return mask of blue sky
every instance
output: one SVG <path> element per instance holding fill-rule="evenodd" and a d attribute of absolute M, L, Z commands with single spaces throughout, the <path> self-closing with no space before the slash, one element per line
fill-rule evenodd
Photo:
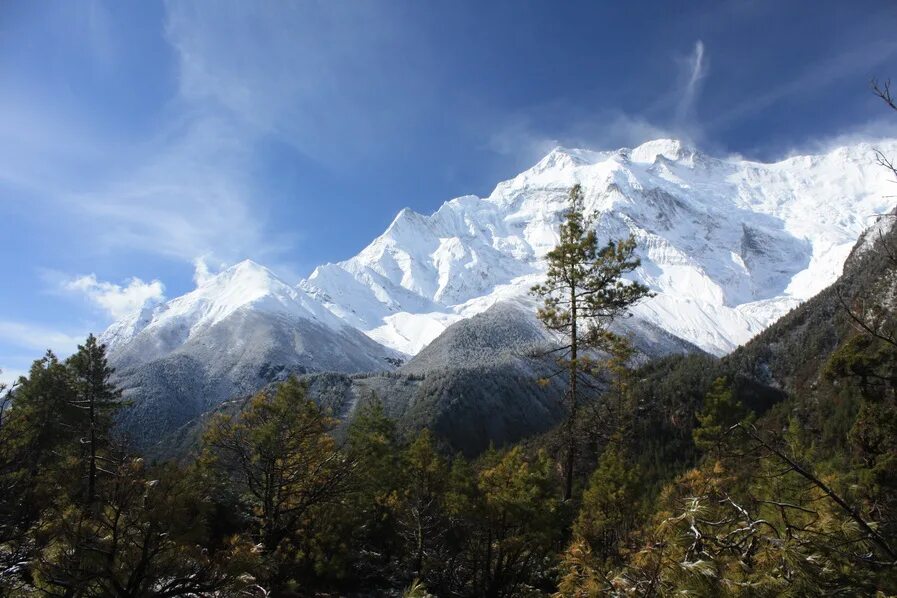
<path fill-rule="evenodd" d="M 897 77 L 897 5 L 890 1 L 512 2 L 390 0 L 386 2 L 39 2 L 7 0 L 0 7 L 0 195 L 2 291 L 0 295 L 0 366 L 8 377 L 22 371 L 49 346 L 65 355 L 90 331 L 99 331 L 134 306 L 191 291 L 197 277 L 249 256 L 291 281 L 307 275 L 317 264 L 349 258 L 383 230 L 402 206 L 429 214 L 447 199 L 467 193 L 488 194 L 495 183 L 529 166 L 556 144 L 604 149 L 631 146 L 658 136 L 681 136 L 705 150 L 768 160 L 857 138 L 896 134 L 890 116 L 867 90 L 870 77 Z"/>

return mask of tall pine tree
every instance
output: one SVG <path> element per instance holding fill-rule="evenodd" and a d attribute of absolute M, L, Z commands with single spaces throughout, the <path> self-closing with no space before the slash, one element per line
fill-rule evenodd
<path fill-rule="evenodd" d="M 79 440 L 84 450 L 84 461 L 87 469 L 86 478 L 85 507 L 93 508 L 96 503 L 98 475 L 103 471 L 99 464 L 103 458 L 102 453 L 109 443 L 114 414 L 122 406 L 121 393 L 110 380 L 114 370 L 108 366 L 104 345 L 100 344 L 94 335 L 90 333 L 84 345 L 79 345 L 78 351 L 67 360 L 76 392 L 72 405 L 81 411 L 82 435 Z"/>
<path fill-rule="evenodd" d="M 543 299 L 543 305 L 538 311 L 538 317 L 546 327 L 567 339 L 560 362 L 568 374 L 567 402 L 566 449 L 564 468 L 564 500 L 571 498 L 576 450 L 573 427 L 580 401 L 579 380 L 585 369 L 584 350 L 607 348 L 612 335 L 608 329 L 613 320 L 626 314 L 631 306 L 649 294 L 648 288 L 642 284 L 624 280 L 623 275 L 640 266 L 640 261 L 635 255 L 635 242 L 633 237 L 608 243 L 600 248 L 592 222 L 584 213 L 584 198 L 581 186 L 577 184 L 569 192 L 570 205 L 561 224 L 559 244 L 547 254 L 548 269 L 545 282 L 533 287 L 532 293 Z"/>

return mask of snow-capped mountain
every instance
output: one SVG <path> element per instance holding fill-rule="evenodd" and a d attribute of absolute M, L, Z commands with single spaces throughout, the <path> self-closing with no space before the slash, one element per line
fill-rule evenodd
<path fill-rule="evenodd" d="M 214 347 L 214 339 L 229 338 L 239 330 L 244 335 L 221 345 L 220 349 L 224 354 L 247 356 L 270 346 L 274 339 L 259 339 L 256 332 L 243 330 L 247 321 L 262 319 L 266 324 L 287 330 L 286 344 L 277 345 L 278 350 L 289 350 L 304 358 L 307 363 L 295 360 L 296 365 L 308 366 L 312 369 L 340 369 L 377 370 L 390 366 L 386 359 L 400 356 L 396 352 L 377 344 L 338 318 L 302 290 L 281 280 L 268 269 L 250 260 L 245 260 L 206 280 L 193 291 L 162 304 L 146 308 L 113 324 L 100 337 L 118 367 L 126 367 L 159 359 L 174 353 Z M 303 335 L 312 330 L 331 338 L 318 340 L 313 344 L 303 342 Z M 255 345 L 247 344 L 251 337 Z M 277 363 L 268 365 L 294 365 Z"/>
<path fill-rule="evenodd" d="M 199 284 L 195 290 L 165 303 L 145 308 L 115 323 L 104 332 L 101 339 L 113 353 L 124 349 L 138 338 L 150 340 L 143 349 L 142 358 L 151 359 L 165 355 L 241 310 L 249 310 L 287 318 L 314 321 L 330 327 L 340 327 L 340 321 L 304 292 L 280 280 L 268 269 L 250 260 L 245 260 Z"/>
<path fill-rule="evenodd" d="M 135 404 L 124 416 L 123 425 L 142 443 L 154 442 L 234 395 L 247 394 L 293 373 L 391 371 L 410 355 L 421 354 L 399 371 L 420 375 L 420 369 L 441 373 L 433 379 L 373 377 L 358 391 L 400 394 L 397 385 L 417 383 L 414 406 L 393 407 L 428 412 L 425 405 L 453 405 L 453 389 L 480 388 L 490 375 L 492 393 L 502 381 L 529 379 L 541 364 L 517 353 L 486 366 L 482 356 L 495 353 L 496 338 L 532 337 L 535 301 L 527 292 L 545 274 L 544 256 L 555 244 L 571 186 L 580 183 L 601 241 L 634 234 L 643 265 L 632 275 L 656 291 L 656 296 L 638 305 L 621 330 L 633 335 L 645 356 L 701 349 L 723 355 L 758 334 L 787 311 L 834 282 L 861 233 L 875 223 L 875 216 L 893 209 L 892 188 L 887 171 L 876 164 L 873 147 L 897 156 L 897 140 L 857 144 L 814 156 L 797 156 L 769 164 L 708 156 L 673 140 L 656 140 L 632 149 L 603 152 L 557 148 L 529 170 L 499 184 L 488 197 L 464 196 L 447 202 L 430 217 L 403 209 L 382 235 L 350 260 L 318 267 L 309 278 L 293 286 L 254 262 L 244 261 L 203 282 L 192 292 L 117 321 L 102 336 L 125 393 Z M 543 421 L 545 396 L 530 398 L 532 421 Z M 459 364 L 459 342 L 477 366 Z M 459 323 L 428 351 L 420 351 L 454 323 Z M 516 396 L 509 390 L 500 404 L 512 405 Z M 456 422 L 462 429 L 471 422 L 465 415 Z M 521 431 L 506 416 L 507 430 Z"/>
<path fill-rule="evenodd" d="M 429 217 L 404 209 L 385 232 L 351 260 L 320 266 L 298 286 L 339 318 L 388 347 L 414 355 L 452 323 L 479 313 L 501 300 L 526 301 L 527 291 L 544 274 L 544 254 L 555 245 L 569 190 L 577 182 L 584 188 L 586 210 L 595 214 L 600 240 L 635 235 L 643 265 L 633 274 L 658 294 L 635 309 L 636 317 L 715 354 L 724 354 L 747 341 L 789 310 L 835 281 L 851 248 L 873 217 L 894 207 L 887 171 L 876 164 L 874 148 L 897 155 L 897 140 L 845 146 L 821 155 L 795 156 L 769 165 L 736 157 L 714 158 L 674 140 L 655 140 L 631 149 L 603 152 L 557 148 L 529 170 L 499 184 L 488 197 L 465 196 L 449 201 Z"/>
<path fill-rule="evenodd" d="M 133 405 L 122 416 L 123 427 L 141 444 L 151 443 L 233 396 L 252 393 L 265 385 L 290 375 L 316 371 L 379 371 L 393 369 L 401 355 L 381 345 L 339 319 L 303 291 L 278 279 L 271 271 L 250 261 L 244 261 L 203 282 L 193 292 L 128 317 L 110 327 L 100 338 L 108 347 L 111 364 L 117 369 L 117 382 Z"/>

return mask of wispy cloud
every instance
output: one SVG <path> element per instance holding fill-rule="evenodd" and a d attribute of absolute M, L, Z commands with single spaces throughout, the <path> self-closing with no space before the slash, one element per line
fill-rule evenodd
<path fill-rule="evenodd" d="M 64 357 L 76 351 L 78 344 L 83 342 L 85 336 L 65 333 L 39 325 L 24 322 L 8 321 L 0 320 L 0 339 L 9 345 L 38 352 L 45 351 L 49 349 Z"/>
<path fill-rule="evenodd" d="M 178 56 L 181 99 L 200 105 L 215 105 L 224 110 L 250 134 L 274 136 L 315 161 L 328 164 L 344 164 L 345 159 L 369 156 L 380 148 L 376 141 L 414 117 L 415 106 L 428 94 L 429 71 L 418 64 L 422 48 L 410 45 L 413 29 L 403 28 L 402 21 L 387 5 L 312 2 L 299 5 L 281 5 L 276 12 L 261 4 L 225 0 L 209 11 L 203 4 L 177 1 L 167 3 L 166 35 Z M 417 99 L 396 108 L 395 95 L 404 95 Z"/>
<path fill-rule="evenodd" d="M 17 381 L 20 376 L 27 375 L 31 362 L 49 349 L 61 358 L 65 358 L 74 353 L 87 336 L 87 332 L 81 333 L 65 332 L 42 325 L 23 321 L 0 320 L 0 347 L 3 347 L 4 353 L 0 358 L 0 383 L 9 385 Z"/>
<path fill-rule="evenodd" d="M 652 139 L 670 137 L 696 141 L 702 137 L 701 128 L 694 110 L 704 81 L 708 74 L 708 58 L 704 42 L 697 39 L 689 56 L 677 59 L 681 70 L 677 82 L 666 91 L 658 92 L 657 99 L 640 114 L 617 109 L 583 110 L 582 106 L 551 104 L 537 107 L 526 113 L 513 115 L 489 137 L 487 147 L 499 154 L 514 157 L 518 166 L 532 164 L 557 145 L 595 149 L 612 149 L 635 146 Z M 565 123 L 562 128 L 546 132 L 544 124 L 546 114 L 565 113 Z"/>
<path fill-rule="evenodd" d="M 93 304 L 100 308 L 115 320 L 136 311 L 149 303 L 156 303 L 164 300 L 164 285 L 158 280 L 147 282 L 135 277 L 121 285 L 98 280 L 94 273 L 75 278 L 65 283 L 64 288 L 69 291 L 81 293 Z"/>
<path fill-rule="evenodd" d="M 685 80 L 676 110 L 676 123 L 682 127 L 693 115 L 696 100 L 700 91 L 702 81 L 707 75 L 707 61 L 705 55 L 705 47 L 703 41 L 697 40 L 691 55 L 686 62 Z"/>
<path fill-rule="evenodd" d="M 407 35 L 397 35 L 399 25 L 386 9 L 363 6 L 344 7 L 331 3 L 318 3 L 275 10 L 251 3 L 224 1 L 212 11 L 202 5 L 181 1 L 164 3 L 164 38 L 170 46 L 175 85 L 153 132 L 142 138 L 121 138 L 121 132 L 99 118 L 97 127 L 84 126 L 84 114 L 50 97 L 38 102 L 25 91 L 0 90 L 0 134 L 11 142 L 0 148 L 0 177 L 32 200 L 42 202 L 71 224 L 70 234 L 90 236 L 89 250 L 103 255 L 123 250 L 163 256 L 191 263 L 199 254 L 228 263 L 252 256 L 287 272 L 301 232 L 272 221 L 273 202 L 259 182 L 259 153 L 270 143 L 286 144 L 313 163 L 335 166 L 380 150 L 379 140 L 413 116 L 413 105 L 396 110 L 394 94 L 426 94 L 427 71 L 410 66 Z M 109 15 L 101 4 L 92 4 L 81 33 L 100 69 L 115 56 Z M 384 68 L 370 69 L 373 55 Z M 406 65 L 391 71 L 388 65 Z"/>
<path fill-rule="evenodd" d="M 868 143 L 874 146 L 880 142 L 897 138 L 897 115 L 883 107 L 881 115 L 868 121 L 856 125 L 848 129 L 833 135 L 817 137 L 803 142 L 786 147 L 767 147 L 757 148 L 757 152 L 770 154 L 775 159 L 792 157 L 798 155 L 819 154 L 829 152 L 836 148 L 861 143 Z"/>
<path fill-rule="evenodd" d="M 797 75 L 778 85 L 757 93 L 745 97 L 726 110 L 720 112 L 707 120 L 707 129 L 719 128 L 763 110 L 781 101 L 800 95 L 809 95 L 827 86 L 835 83 L 847 77 L 860 75 L 867 80 L 873 77 L 878 66 L 897 56 L 897 40 L 873 40 L 863 42 L 851 49 L 812 64 Z"/>
<path fill-rule="evenodd" d="M 269 256 L 282 252 L 291 245 L 287 235 L 273 233 L 268 226 L 264 204 L 255 201 L 249 174 L 253 141 L 223 120 L 215 117 L 206 117 L 179 125 L 155 142 L 156 146 L 144 163 L 122 177 L 93 190 L 70 197 L 70 204 L 89 219 L 103 224 L 99 239 L 109 250 L 120 247 L 178 258 L 190 262 L 198 255 L 213 254 L 225 259 L 237 259 L 246 255 Z"/>
<path fill-rule="evenodd" d="M 218 272 L 224 269 L 227 265 L 225 262 L 221 262 L 216 266 L 209 266 L 209 256 L 206 255 L 195 258 L 193 262 L 194 266 L 194 270 L 193 281 L 198 287 L 216 276 Z"/>

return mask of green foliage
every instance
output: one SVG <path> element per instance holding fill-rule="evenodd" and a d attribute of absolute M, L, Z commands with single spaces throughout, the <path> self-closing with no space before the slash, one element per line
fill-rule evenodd
<path fill-rule="evenodd" d="M 444 427 L 404 436 L 376 397 L 362 398 L 344 429 L 292 379 L 210 420 L 196 464 L 151 466 L 118 442 L 113 424 L 121 403 L 101 346 L 92 337 L 65 363 L 49 354 L 37 362 L 11 395 L 0 392 L 0 592 L 4 595 L 96 596 L 257 595 L 559 596 L 672 595 L 727 596 L 897 595 L 897 405 L 894 389 L 894 354 L 890 343 L 841 326 L 830 311 L 817 316 L 798 309 L 758 341 L 722 360 L 702 355 L 668 357 L 630 373 L 631 349 L 619 338 L 588 326 L 578 339 L 608 351 L 603 361 L 575 360 L 577 373 L 610 380 L 603 395 L 554 433 L 468 460 L 443 453 Z M 579 447 L 575 492 L 563 502 L 556 490 L 565 473 L 542 449 L 569 442 L 572 432 Z M 589 236 L 586 220 L 574 214 L 566 225 L 567 240 Z M 445 386 L 446 403 L 478 381 L 473 373 L 465 386 Z M 487 384 L 483 393 L 514 393 L 504 381 Z M 341 405 L 350 404 L 352 387 L 346 384 L 335 391 Z M 568 308 L 557 302 L 554 317 Z M 801 343 L 813 351 L 802 357 Z"/>
<path fill-rule="evenodd" d="M 234 488 L 237 500 L 235 506 L 250 523 L 250 533 L 253 540 L 261 545 L 258 575 L 275 584 L 291 583 L 316 566 L 316 530 L 322 527 L 316 517 L 326 507 L 346 494 L 351 467 L 347 457 L 338 449 L 331 433 L 337 422 L 306 397 L 304 389 L 298 381 L 290 379 L 279 386 L 273 397 L 260 393 L 253 398 L 244 412 L 236 416 L 221 415 L 211 425 L 204 440 L 203 465 L 219 483 Z"/>
<path fill-rule="evenodd" d="M 818 488 L 804 483 L 799 476 L 791 475 L 770 484 L 768 475 L 782 468 L 774 461 L 755 463 L 758 470 L 749 474 L 728 471 L 717 462 L 707 462 L 700 468 L 682 475 L 666 488 L 655 505 L 654 521 L 642 530 L 642 548 L 627 557 L 622 565 L 607 563 L 590 552 L 584 543 L 574 544 L 565 555 L 559 596 L 682 594 L 706 596 L 794 596 L 842 594 L 867 595 L 882 587 L 893 591 L 894 573 L 866 563 L 871 546 L 860 528 Z"/>
<path fill-rule="evenodd" d="M 600 248 L 592 221 L 584 215 L 584 198 L 581 186 L 575 185 L 570 192 L 570 206 L 564 215 L 564 221 L 560 227 L 559 242 L 546 256 L 548 267 L 545 282 L 533 287 L 532 292 L 545 302 L 537 314 L 546 326 L 575 340 L 582 340 L 584 345 L 599 343 L 601 334 L 613 319 L 626 313 L 630 306 L 650 293 L 644 285 L 624 280 L 622 276 L 638 267 L 641 261 L 635 256 L 635 242 L 632 237 L 619 241 L 612 241 Z"/>
<path fill-rule="evenodd" d="M 841 346 L 831 357 L 824 371 L 824 375 L 831 380 L 854 378 L 866 392 L 888 393 L 893 394 L 897 385 L 897 351 L 894 346 L 874 337 L 860 334 L 854 336 Z"/>
<path fill-rule="evenodd" d="M 714 451 L 719 452 L 732 427 L 750 416 L 748 410 L 737 400 L 723 378 L 717 378 L 706 395 L 702 409 L 695 415 L 699 424 L 693 431 L 693 438 L 696 446 L 703 451 Z"/>
<path fill-rule="evenodd" d="M 175 468 L 146 469 L 143 460 L 126 454 L 113 431 L 113 417 L 121 406 L 120 393 L 111 382 L 112 369 L 107 366 L 104 347 L 91 335 L 73 356 L 62 363 L 51 353 L 37 361 L 13 391 L 11 409 L 5 403 L 0 410 L 0 481 L 2 488 L 0 519 L 0 590 L 4 595 L 95 596 L 171 596 L 214 591 L 233 586 L 235 579 L 204 549 L 206 513 L 193 485 Z"/>
<path fill-rule="evenodd" d="M 36 559 L 34 573 L 35 585 L 46 595 L 117 596 L 173 596 L 214 591 L 227 586 L 234 581 L 220 561 L 212 558 L 202 547 L 205 539 L 203 522 L 207 519 L 192 481 L 171 467 L 147 471 L 141 459 L 121 458 L 96 498 L 100 506 L 91 513 L 63 503 L 48 510 L 37 534 L 38 538 L 46 540 Z"/>
<path fill-rule="evenodd" d="M 385 416 L 382 403 L 374 396 L 360 404 L 348 428 L 347 435 L 346 454 L 351 465 L 350 491 L 344 499 L 346 515 L 337 519 L 345 528 L 342 534 L 351 548 L 349 560 L 353 565 L 352 575 L 360 582 L 396 574 L 392 569 L 401 555 L 401 543 L 398 529 L 400 493 L 404 485 L 400 460 L 400 445 L 394 421 Z"/>
<path fill-rule="evenodd" d="M 403 467 L 405 490 L 400 495 L 400 532 L 407 547 L 412 571 L 419 576 L 431 576 L 434 569 L 438 568 L 444 553 L 444 544 L 440 541 L 449 526 L 446 515 L 445 497 L 449 482 L 449 469 L 446 461 L 435 448 L 430 432 L 424 429 L 403 453 Z"/>
<path fill-rule="evenodd" d="M 114 414 L 121 408 L 121 393 L 110 380 L 114 370 L 108 366 L 105 354 L 105 347 L 99 344 L 95 336 L 90 333 L 84 345 L 79 345 L 78 351 L 67 360 L 66 364 L 71 374 L 71 382 L 76 394 L 69 404 L 80 412 L 80 417 L 72 418 L 68 425 L 76 432 L 81 451 L 80 461 L 83 465 L 85 484 L 83 491 L 83 502 L 89 508 L 95 508 L 96 502 L 98 478 L 104 475 L 107 470 L 100 465 L 110 445 Z"/>
<path fill-rule="evenodd" d="M 403 598 L 431 598 L 433 595 L 429 593 L 423 583 L 419 580 L 414 580 L 411 585 L 406 588 L 402 595 Z"/>
<path fill-rule="evenodd" d="M 567 400 L 568 416 L 566 428 L 566 455 L 564 459 L 564 499 L 569 500 L 572 496 L 577 445 L 574 429 L 580 403 L 579 377 L 593 367 L 585 351 L 591 349 L 620 351 L 621 341 L 607 328 L 615 319 L 626 314 L 631 306 L 651 294 L 645 285 L 622 278 L 641 264 L 635 253 L 636 245 L 633 237 L 618 241 L 611 240 L 603 248 L 599 246 L 593 222 L 584 214 L 584 196 L 581 186 L 577 184 L 570 191 L 570 204 L 560 228 L 559 243 L 545 255 L 548 266 L 545 282 L 532 287 L 531 293 L 543 301 L 536 315 L 548 329 L 558 333 L 568 341 L 560 349 L 559 365 L 568 372 Z"/>
<path fill-rule="evenodd" d="M 604 451 L 582 497 L 580 512 L 573 529 L 575 537 L 584 541 L 594 557 L 604 561 L 621 559 L 629 535 L 638 522 L 641 510 L 640 506 L 643 490 L 639 469 L 626 459 L 617 444 L 611 444 Z"/>
<path fill-rule="evenodd" d="M 544 577 L 551 569 L 554 558 L 553 549 L 561 538 L 565 523 L 560 501 L 555 496 L 557 481 L 550 461 L 543 452 L 527 459 L 519 446 L 503 454 L 492 452 L 484 456 L 475 469 L 474 484 L 461 467 L 452 473 L 460 482 L 453 490 L 454 496 L 450 504 L 450 515 L 463 521 L 460 537 L 462 553 L 455 565 L 455 573 L 468 595 L 501 596 L 523 595 L 548 581 Z"/>
<path fill-rule="evenodd" d="M 80 413 L 72 407 L 75 395 L 68 368 L 49 351 L 44 357 L 33 363 L 28 375 L 15 387 L 14 408 L 5 408 L 0 435 L 0 532 L 0 538 L 7 540 L 21 536 L 39 517 L 39 508 L 62 490 L 69 496 L 74 496 L 79 488 L 79 474 L 72 468 L 77 448 L 76 437 L 69 423 L 80 420 Z"/>

